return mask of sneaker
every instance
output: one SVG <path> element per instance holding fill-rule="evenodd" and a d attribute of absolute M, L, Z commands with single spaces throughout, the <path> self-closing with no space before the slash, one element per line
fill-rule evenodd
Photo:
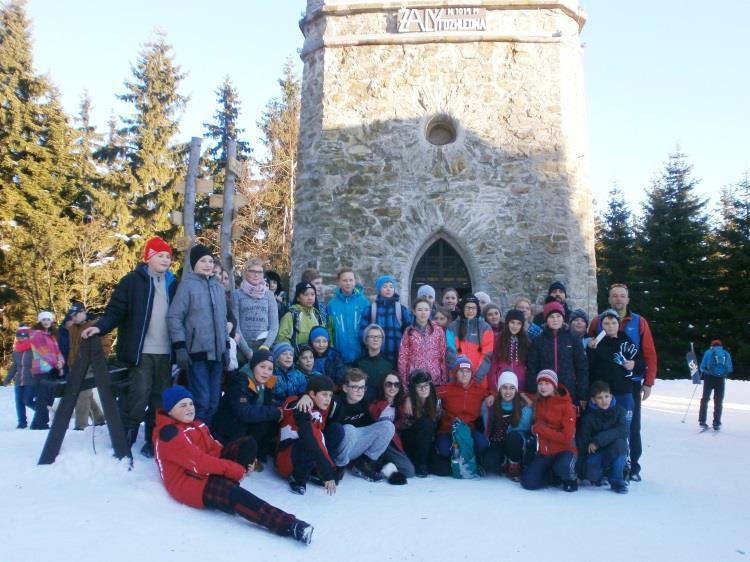
<path fill-rule="evenodd" d="M 416 467 L 415 472 L 415 476 L 418 478 L 425 478 L 429 476 L 429 470 L 427 466 L 425 465 L 421 465 Z"/>
<path fill-rule="evenodd" d="M 365 456 L 363 456 L 357 459 L 351 469 L 353 475 L 372 482 L 377 482 L 383 479 L 383 475 L 372 466 L 372 461 Z"/>
<path fill-rule="evenodd" d="M 562 486 L 563 491 L 568 492 L 574 492 L 578 491 L 578 484 L 576 480 L 564 480 Z"/>
<path fill-rule="evenodd" d="M 143 445 L 140 451 L 140 454 L 146 458 L 150 458 L 149 459 L 154 457 L 154 450 L 152 442 L 146 441 Z"/>
<path fill-rule="evenodd" d="M 619 494 L 628 494 L 628 484 L 624 481 L 611 481 L 610 486 L 611 490 Z"/>
<path fill-rule="evenodd" d="M 311 543 L 314 527 L 303 521 L 297 520 L 290 526 L 290 534 L 294 539 L 307 545 Z"/>
<path fill-rule="evenodd" d="M 290 492 L 300 495 L 305 495 L 306 491 L 306 484 L 304 481 L 300 481 L 296 480 L 292 477 L 289 481 Z"/>

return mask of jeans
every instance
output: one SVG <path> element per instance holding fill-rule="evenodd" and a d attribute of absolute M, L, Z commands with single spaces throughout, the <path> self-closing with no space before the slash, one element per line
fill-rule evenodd
<path fill-rule="evenodd" d="M 549 484 L 552 475 L 557 476 L 560 480 L 567 481 L 576 479 L 575 469 L 576 461 L 576 455 L 568 451 L 564 451 L 554 455 L 536 455 L 529 465 L 523 472 L 521 478 L 522 487 L 529 490 L 534 490 L 542 488 Z"/>
<path fill-rule="evenodd" d="M 193 361 L 188 371 L 188 386 L 194 398 L 196 413 L 195 417 L 203 421 L 210 427 L 218 406 L 221 395 L 221 386 L 223 370 L 223 361 Z"/>
<path fill-rule="evenodd" d="M 34 385 L 29 385 L 21 386 L 16 383 L 14 391 L 15 402 L 18 424 L 19 427 L 27 427 L 27 421 L 26 408 L 34 408 L 35 389 Z"/>
<path fill-rule="evenodd" d="M 388 463 L 392 463 L 396 466 L 397 470 L 407 478 L 411 478 L 415 476 L 415 467 L 405 452 L 400 449 L 392 442 L 391 442 L 379 460 L 380 464 L 384 465 Z"/>
<path fill-rule="evenodd" d="M 593 483 L 601 480 L 606 470 L 609 469 L 609 478 L 610 482 L 620 483 L 624 484 L 624 469 L 627 459 L 627 445 L 624 439 L 618 439 L 609 445 L 598 450 L 596 453 L 588 455 L 584 463 L 582 477 Z"/>

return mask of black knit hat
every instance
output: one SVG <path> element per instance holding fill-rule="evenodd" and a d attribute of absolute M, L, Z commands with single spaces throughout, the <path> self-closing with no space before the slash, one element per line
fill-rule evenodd
<path fill-rule="evenodd" d="M 205 245 L 198 244 L 192 247 L 190 251 L 190 260 L 191 268 L 194 269 L 196 264 L 202 257 L 207 256 L 211 256 L 212 254 L 211 250 Z"/>
<path fill-rule="evenodd" d="M 523 311 L 515 309 L 511 309 L 506 313 L 505 320 L 506 326 L 511 320 L 515 320 L 519 321 L 523 324 L 525 320 Z"/>
<path fill-rule="evenodd" d="M 464 316 L 464 309 L 466 304 L 471 303 L 475 304 L 477 308 L 477 316 L 481 309 L 481 305 L 478 298 L 473 294 L 466 295 L 461 301 L 459 308 L 459 312 L 462 317 Z"/>
<path fill-rule="evenodd" d="M 252 370 L 259 364 L 264 361 L 270 361 L 273 365 L 273 356 L 270 351 L 266 350 L 259 349 L 253 353 L 252 357 L 249 363 L 250 370 Z"/>
<path fill-rule="evenodd" d="M 299 296 L 305 291 L 312 288 L 315 292 L 315 286 L 308 282 L 299 282 L 295 287 L 294 303 L 296 304 L 299 300 Z M 316 293 L 316 301 L 317 299 L 317 291 Z"/>
<path fill-rule="evenodd" d="M 580 318 L 584 320 L 588 327 L 589 322 L 588 315 L 583 309 L 577 308 L 570 313 L 569 321 L 571 322 L 576 319 Z"/>

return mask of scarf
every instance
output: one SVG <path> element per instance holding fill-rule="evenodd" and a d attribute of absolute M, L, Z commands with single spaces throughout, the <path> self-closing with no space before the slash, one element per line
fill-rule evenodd
<path fill-rule="evenodd" d="M 264 282 L 259 283 L 258 285 L 254 285 L 250 284 L 247 280 L 243 279 L 240 286 L 240 289 L 251 298 L 260 299 L 264 297 L 267 290 L 267 288 Z"/>

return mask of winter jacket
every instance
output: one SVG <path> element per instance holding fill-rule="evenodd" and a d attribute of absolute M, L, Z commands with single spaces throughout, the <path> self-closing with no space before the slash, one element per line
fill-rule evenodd
<path fill-rule="evenodd" d="M 576 453 L 577 449 L 574 442 L 577 411 L 571 400 L 569 392 L 561 383 L 553 395 L 546 398 L 538 394 L 534 407 L 534 421 L 531 432 L 537 436 L 537 455 L 552 456 L 565 451 Z"/>
<path fill-rule="evenodd" d="M 336 290 L 332 299 L 327 305 L 327 319 L 328 329 L 331 336 L 331 346 L 339 352 L 345 364 L 352 364 L 359 358 L 362 352 L 362 341 L 359 336 L 359 328 L 362 317 L 365 311 L 370 305 L 369 301 L 364 295 L 361 288 L 357 287 L 352 294 L 347 296 L 342 293 L 340 288 Z"/>
<path fill-rule="evenodd" d="M 314 362 L 314 370 L 319 372 L 331 378 L 335 384 L 340 385 L 344 384 L 344 378 L 346 373 L 346 369 L 341 357 L 337 350 L 329 348 L 320 356 L 313 348 Z"/>
<path fill-rule="evenodd" d="M 308 380 L 308 377 L 294 365 L 286 369 L 277 364 L 274 368 L 275 383 L 272 394 L 275 402 L 282 403 L 290 396 L 299 396 L 304 395 Z"/>
<path fill-rule="evenodd" d="M 153 282 L 148 273 L 148 268 L 146 264 L 139 264 L 133 271 L 125 275 L 119 282 L 114 291 L 103 316 L 97 320 L 95 325 L 99 328 L 101 335 L 105 335 L 114 329 L 118 329 L 116 349 L 117 359 L 131 365 L 138 365 L 141 360 L 144 339 L 149 325 L 153 304 L 154 287 Z M 165 274 L 165 282 L 169 301 L 173 299 L 178 284 L 173 274 L 167 270 Z"/>
<path fill-rule="evenodd" d="M 195 420 L 189 424 L 180 423 L 162 410 L 158 410 L 153 436 L 154 451 L 161 478 L 170 496 L 180 502 L 196 508 L 204 508 L 203 493 L 209 476 L 213 474 L 225 477 L 238 482 L 244 477 L 247 469 L 234 461 L 218 458 L 223 445 L 213 438 L 207 426 L 201 420 Z"/>
<path fill-rule="evenodd" d="M 246 435 L 247 425 L 271 421 L 278 421 L 280 416 L 279 406 L 274 405 L 273 392 L 276 380 L 273 375 L 266 384 L 262 402 L 259 398 L 259 387 L 254 379 L 248 365 L 231 375 L 225 394 L 221 399 L 218 410 L 213 422 L 216 435 L 224 444 Z"/>
<path fill-rule="evenodd" d="M 489 424 L 488 437 L 491 442 L 503 442 L 508 433 L 520 431 L 530 432 L 533 416 L 533 408 L 525 404 L 522 406 L 520 419 L 516 426 L 511 426 L 511 418 L 513 407 L 513 403 L 500 400 L 493 405 Z"/>
<path fill-rule="evenodd" d="M 443 414 L 440 420 L 438 433 L 450 433 L 453 421 L 458 417 L 472 429 L 475 429 L 477 420 L 481 415 L 482 402 L 492 393 L 474 380 L 472 380 L 466 389 L 458 381 L 454 381 L 437 389 L 437 395 L 442 403 Z"/>
<path fill-rule="evenodd" d="M 626 410 L 617 405 L 613 396 L 610 407 L 605 410 L 598 408 L 592 399 L 590 400 L 581 421 L 576 437 L 577 447 L 581 458 L 585 458 L 588 453 L 588 445 L 593 442 L 600 449 L 612 444 L 617 439 L 627 440 L 629 433 Z"/>
<path fill-rule="evenodd" d="M 700 366 L 700 371 L 705 375 L 720 377 L 725 377 L 729 374 L 733 373 L 733 365 L 731 355 L 721 346 L 713 346 L 704 353 Z"/>
<path fill-rule="evenodd" d="M 476 318 L 466 321 L 460 318 L 450 323 L 450 328 L 456 338 L 456 353 L 467 357 L 471 361 L 472 369 L 478 382 L 482 382 L 489 373 L 494 346 L 494 333 L 491 326 L 483 320 Z M 460 324 L 462 320 L 467 323 L 464 339 L 460 339 Z"/>
<path fill-rule="evenodd" d="M 279 332 L 275 343 L 284 342 L 289 343 L 296 349 L 299 345 L 308 343 L 310 331 L 316 326 L 323 326 L 319 313 L 314 307 L 304 307 L 299 304 L 293 304 L 280 321 Z M 293 336 L 295 341 L 291 341 Z"/>
<path fill-rule="evenodd" d="M 413 323 L 413 316 L 407 308 L 399 302 L 400 296 L 396 293 L 393 297 L 387 298 L 378 295 L 375 300 L 376 317 L 372 319 L 372 305 L 366 309 L 360 322 L 359 335 L 363 341 L 365 328 L 372 323 L 379 325 L 385 331 L 385 337 L 381 347 L 381 353 L 396 364 L 402 334 Z M 397 305 L 401 309 L 401 322 L 399 323 L 396 311 Z"/>
<path fill-rule="evenodd" d="M 283 406 L 283 417 L 280 425 L 279 440 L 279 447 L 275 463 L 277 472 L 284 478 L 290 477 L 294 472 L 294 466 L 292 456 L 292 450 L 295 443 L 299 442 L 308 457 L 312 459 L 318 474 L 323 481 L 335 480 L 336 476 L 336 467 L 330 456 L 325 444 L 324 433 L 328 411 L 322 411 L 314 407 L 310 413 L 303 412 L 296 410 L 298 399 L 295 395 L 287 399 Z"/>
<path fill-rule="evenodd" d="M 587 352 L 589 364 L 589 379 L 592 383 L 598 380 L 606 382 L 609 386 L 612 394 L 616 395 L 633 393 L 633 376 L 642 377 L 645 370 L 645 364 L 639 349 L 633 358 L 635 366 L 632 372 L 615 362 L 614 356 L 621 351 L 621 346 L 633 344 L 630 339 L 624 332 L 618 332 L 616 337 L 605 336 L 597 345 L 596 349 L 588 348 Z"/>
<path fill-rule="evenodd" d="M 621 318 L 619 326 L 621 332 L 625 332 L 640 349 L 644 359 L 646 367 L 643 383 L 646 386 L 653 386 L 657 375 L 657 356 L 653 338 L 648 322 L 645 318 L 628 310 L 623 318 Z M 598 317 L 594 317 L 591 322 L 589 328 L 589 336 L 597 336 L 599 332 L 598 321 Z"/>
<path fill-rule="evenodd" d="M 573 398 L 576 402 L 587 400 L 589 384 L 588 369 L 588 362 L 580 338 L 563 329 L 554 331 L 546 326 L 541 335 L 532 341 L 527 360 L 527 375 L 526 386 L 529 393 L 536 393 L 536 376 L 542 369 L 552 369 L 557 374 L 559 382 L 567 388 L 573 389 Z"/>
<path fill-rule="evenodd" d="M 375 394 L 382 386 L 383 380 L 386 375 L 395 371 L 395 368 L 392 362 L 380 353 L 372 358 L 367 353 L 357 361 L 354 366 L 362 370 L 368 375 L 366 384 L 368 388 L 368 393 L 371 389 Z"/>
<path fill-rule="evenodd" d="M 405 451 L 399 434 L 401 430 L 406 417 L 404 411 L 403 405 L 400 407 L 394 407 L 395 412 L 395 416 L 393 420 L 388 419 L 393 422 L 396 430 L 392 442 L 400 451 Z M 389 405 L 388 401 L 384 399 L 379 399 L 370 402 L 368 408 L 371 418 L 376 421 L 380 420 L 382 414 Z"/>
<path fill-rule="evenodd" d="M 489 377 L 489 387 L 493 392 L 497 392 L 497 382 L 501 373 L 505 371 L 512 371 L 518 376 L 518 392 L 526 392 L 526 358 L 520 358 L 518 350 L 519 344 L 517 336 L 511 336 L 511 357 L 509 360 L 501 361 L 498 356 L 499 354 L 500 338 L 498 334 L 495 339 L 495 348 L 492 355 Z"/>
<path fill-rule="evenodd" d="M 398 369 L 403 385 L 408 385 L 410 373 L 416 369 L 422 369 L 430 373 L 434 384 L 438 386 L 448 383 L 448 375 L 446 363 L 446 347 L 445 332 L 434 322 L 429 319 L 427 324 L 423 330 L 414 325 L 407 328 L 401 340 L 398 361 Z"/>
<path fill-rule="evenodd" d="M 32 364 L 33 353 L 30 347 L 24 351 L 12 351 L 12 364 L 2 384 L 7 385 L 15 378 L 17 386 L 26 386 L 33 385 Z"/>
<path fill-rule="evenodd" d="M 167 318 L 170 337 L 174 349 L 186 348 L 193 360 L 222 361 L 226 353 L 228 336 L 226 321 L 227 317 L 225 291 L 217 278 L 198 275 L 192 272 L 186 272 L 169 307 Z"/>
<path fill-rule="evenodd" d="M 30 338 L 32 353 L 32 374 L 36 376 L 50 373 L 57 370 L 59 363 L 65 364 L 65 360 L 59 348 L 58 343 L 54 336 L 50 333 L 43 330 L 32 330 Z M 62 375 L 62 370 L 57 374 Z"/>
<path fill-rule="evenodd" d="M 267 290 L 262 298 L 256 299 L 251 297 L 241 289 L 237 289 L 232 292 L 231 305 L 232 313 L 237 320 L 237 329 L 236 333 L 240 335 L 239 347 L 241 352 L 249 359 L 252 355 L 252 346 L 264 345 L 270 349 L 278 337 L 279 327 L 278 305 L 273 293 Z"/>

